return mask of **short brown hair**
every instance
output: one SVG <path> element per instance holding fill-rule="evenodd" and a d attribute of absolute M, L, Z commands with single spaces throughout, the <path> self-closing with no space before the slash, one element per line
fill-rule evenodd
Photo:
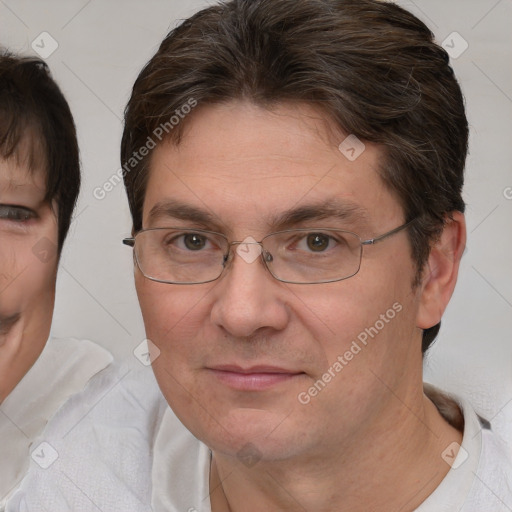
<path fill-rule="evenodd" d="M 345 132 L 381 145 L 384 157 L 379 170 L 384 182 L 400 201 L 407 221 L 419 218 L 408 230 L 412 253 L 418 272 L 414 285 L 418 284 L 433 241 L 439 236 L 450 212 L 463 211 L 465 206 L 461 195 L 468 138 L 468 128 L 462 94 L 444 49 L 435 43 L 433 33 L 415 16 L 395 4 L 373 0 L 231 0 L 202 10 L 183 22 L 166 36 L 156 54 L 143 69 L 136 81 L 125 114 L 125 125 L 121 148 L 122 163 L 128 161 L 154 131 L 191 98 L 201 104 L 247 99 L 267 109 L 280 102 L 297 101 L 316 105 Z M 142 228 L 142 211 L 150 159 L 148 154 L 124 178 L 135 232 Z M 432 343 L 440 328 L 439 323 L 423 332 L 423 352 Z M 185 119 L 165 136 L 178 145 Z"/>
<path fill-rule="evenodd" d="M 14 158 L 19 162 L 26 158 L 30 170 L 41 169 L 46 173 L 46 201 L 51 204 L 54 200 L 58 206 L 58 247 L 59 253 L 67 235 L 80 188 L 80 172 L 79 153 L 75 126 L 70 109 L 61 91 L 51 76 L 48 67 L 42 60 L 32 57 L 19 57 L 0 50 L 0 156 L 4 159 Z M 28 154 L 20 154 L 26 150 Z"/>

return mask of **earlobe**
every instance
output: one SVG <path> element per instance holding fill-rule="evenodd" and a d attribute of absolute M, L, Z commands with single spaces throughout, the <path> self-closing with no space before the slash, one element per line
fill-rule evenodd
<path fill-rule="evenodd" d="M 417 328 L 426 329 L 439 323 L 455 288 L 461 258 L 465 248 L 466 238 L 466 228 L 464 215 L 460 212 L 452 212 L 448 218 L 439 240 L 432 246 L 429 257 L 423 272 L 421 287 L 420 301 L 417 318 Z"/>

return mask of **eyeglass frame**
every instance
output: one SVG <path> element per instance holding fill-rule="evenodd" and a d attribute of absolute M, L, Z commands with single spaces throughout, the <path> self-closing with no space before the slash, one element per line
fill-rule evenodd
<path fill-rule="evenodd" d="M 204 284 L 215 281 L 221 277 L 227 267 L 226 263 L 230 260 L 231 247 L 235 245 L 247 244 L 258 245 L 261 247 L 261 258 L 267 271 L 278 281 L 289 284 L 298 284 L 302 285 L 331 283 L 348 279 L 356 275 L 360 271 L 363 252 L 363 247 L 367 245 L 373 245 L 388 238 L 412 225 L 417 220 L 417 216 L 411 220 L 385 233 L 363 241 L 360 236 L 353 232 L 346 230 L 334 228 L 298 228 L 278 231 L 267 234 L 261 241 L 248 242 L 242 241 L 230 241 L 224 234 L 212 231 L 201 229 L 194 229 L 186 227 L 165 227 L 147 228 L 139 230 L 133 237 L 127 237 L 122 239 L 122 243 L 134 249 L 135 263 L 144 277 L 150 280 L 164 284 L 187 285 Z M 267 238 L 273 235 L 290 232 L 305 231 L 314 231 L 324 231 L 329 230 L 344 233 L 349 233 L 359 239 L 361 249 L 360 254 L 358 268 L 353 274 L 342 278 L 323 281 L 303 282 L 289 281 L 276 277 L 268 265 L 264 255 L 267 253 L 271 255 L 263 246 L 263 241 Z M 161 230 L 173 230 L 171 229 L 182 230 L 189 229 L 194 232 L 201 233 L 210 233 L 221 237 L 226 240 L 228 245 L 226 254 L 224 255 L 223 268 L 217 277 L 206 281 L 192 282 L 176 282 L 163 280 L 151 277 L 145 274 L 141 267 L 135 252 L 135 244 L 137 235 L 143 232 Z"/>

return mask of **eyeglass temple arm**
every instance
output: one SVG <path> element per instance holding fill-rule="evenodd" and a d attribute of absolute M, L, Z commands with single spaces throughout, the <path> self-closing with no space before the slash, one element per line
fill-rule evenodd
<path fill-rule="evenodd" d="M 124 238 L 122 241 L 123 244 L 134 248 L 135 240 L 134 238 Z"/>
<path fill-rule="evenodd" d="M 361 242 L 362 245 L 371 245 L 376 243 L 388 237 L 393 235 L 398 232 L 408 227 L 414 222 L 418 219 L 416 218 L 415 218 L 410 221 L 384 234 L 374 238 L 367 240 Z"/>

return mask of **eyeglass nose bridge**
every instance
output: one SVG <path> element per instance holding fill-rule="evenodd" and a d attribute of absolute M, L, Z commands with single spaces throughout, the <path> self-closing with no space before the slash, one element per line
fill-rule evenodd
<path fill-rule="evenodd" d="M 273 261 L 273 256 L 263 245 L 262 241 L 258 242 L 253 237 L 249 236 L 242 241 L 233 241 L 229 243 L 229 247 L 236 246 L 235 252 L 247 263 L 253 263 L 260 255 L 266 267 L 268 262 L 269 263 Z M 226 258 L 229 259 L 229 253 Z"/>

